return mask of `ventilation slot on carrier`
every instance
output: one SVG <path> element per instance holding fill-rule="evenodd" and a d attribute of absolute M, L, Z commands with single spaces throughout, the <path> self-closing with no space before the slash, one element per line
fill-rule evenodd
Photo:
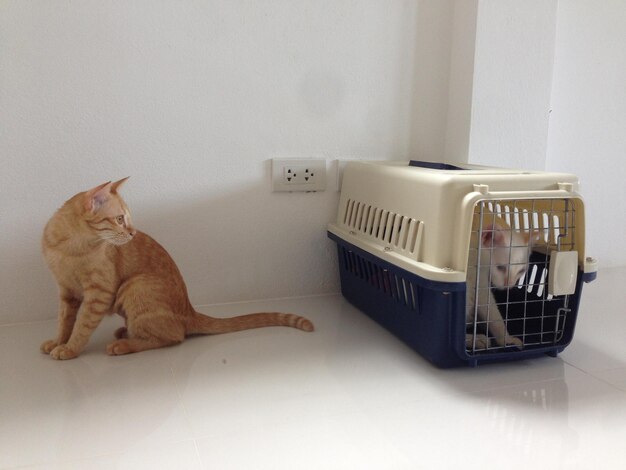
<path fill-rule="evenodd" d="M 344 267 L 346 271 L 366 282 L 373 288 L 392 298 L 397 302 L 414 311 L 418 311 L 417 292 L 417 288 L 413 283 L 402 277 L 360 256 L 354 252 L 343 247 L 341 250 Z"/>
<path fill-rule="evenodd" d="M 423 222 L 409 217 L 353 200 L 347 200 L 343 223 L 349 231 L 369 239 L 375 240 L 400 252 L 413 259 L 417 259 L 423 228 Z"/>

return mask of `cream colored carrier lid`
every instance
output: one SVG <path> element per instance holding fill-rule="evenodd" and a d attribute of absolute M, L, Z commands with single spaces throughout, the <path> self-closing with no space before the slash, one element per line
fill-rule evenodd
<path fill-rule="evenodd" d="M 576 224 L 573 232 L 579 267 L 586 272 L 596 271 L 596 261 L 584 256 L 584 203 L 578 191 L 578 178 L 572 174 L 517 170 L 453 163 L 426 164 L 448 169 L 428 168 L 413 165 L 422 162 L 356 161 L 347 163 L 344 171 L 341 194 L 336 221 L 327 227 L 330 232 L 357 247 L 410 272 L 430 280 L 446 282 L 465 282 L 472 227 L 476 219 L 474 211 L 480 201 L 489 201 L 493 204 L 514 205 L 516 211 L 541 212 L 546 205 L 535 201 L 547 201 L 555 199 L 571 201 L 576 211 Z M 541 229 L 549 231 L 549 227 L 540 226 Z M 520 225 L 519 230 L 529 229 Z"/>

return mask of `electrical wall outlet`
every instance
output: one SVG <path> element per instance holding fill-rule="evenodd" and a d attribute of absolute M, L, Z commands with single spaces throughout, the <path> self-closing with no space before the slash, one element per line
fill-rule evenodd
<path fill-rule="evenodd" d="M 326 159 L 272 159 L 272 179 L 274 191 L 298 191 L 305 192 L 322 191 L 326 189 Z"/>

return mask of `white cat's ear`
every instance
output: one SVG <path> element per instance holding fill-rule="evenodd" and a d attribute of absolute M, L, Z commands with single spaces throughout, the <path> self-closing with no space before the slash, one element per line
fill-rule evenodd
<path fill-rule="evenodd" d="M 481 240 L 483 247 L 488 248 L 495 246 L 500 246 L 504 244 L 504 235 L 503 233 L 496 224 L 489 224 L 484 226 L 482 230 Z"/>
<path fill-rule="evenodd" d="M 88 211 L 93 213 L 97 212 L 107 199 L 108 200 L 111 193 L 111 187 L 112 183 L 109 181 L 90 190 L 85 193 L 84 200 L 84 208 Z"/>
<path fill-rule="evenodd" d="M 131 176 L 129 176 L 113 183 L 112 182 L 111 188 L 111 192 L 113 193 L 117 193 L 118 188 L 126 182 L 130 177 Z"/>
<path fill-rule="evenodd" d="M 541 239 L 541 231 L 536 229 L 531 232 L 525 232 L 523 235 L 527 244 L 533 245 Z"/>

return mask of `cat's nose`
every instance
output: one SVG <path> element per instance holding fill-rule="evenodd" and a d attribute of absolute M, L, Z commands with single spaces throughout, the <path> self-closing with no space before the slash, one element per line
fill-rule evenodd
<path fill-rule="evenodd" d="M 130 229 L 129 234 L 132 238 L 133 237 L 136 235 L 137 231 L 136 229 Z"/>

